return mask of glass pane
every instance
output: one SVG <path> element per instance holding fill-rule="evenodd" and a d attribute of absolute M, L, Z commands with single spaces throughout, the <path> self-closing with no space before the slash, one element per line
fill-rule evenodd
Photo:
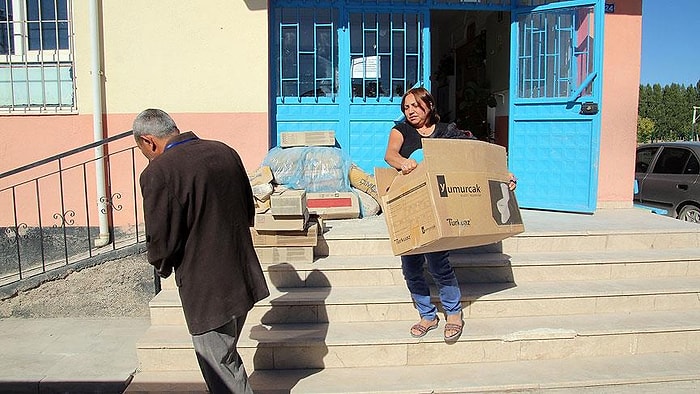
<path fill-rule="evenodd" d="M 281 72 L 282 78 L 297 78 L 297 56 L 298 52 L 297 45 L 297 31 L 296 27 L 286 27 L 282 29 L 281 58 Z"/>
<path fill-rule="evenodd" d="M 58 19 L 61 20 L 68 20 L 68 0 L 57 0 L 57 4 L 58 10 L 57 9 Z"/>
<path fill-rule="evenodd" d="M 315 74 L 314 63 L 314 58 L 312 54 L 300 54 L 299 58 L 300 80 L 300 86 L 301 96 L 315 96 L 314 89 Z"/>
<path fill-rule="evenodd" d="M 412 54 L 416 54 L 420 52 L 419 45 L 420 47 L 420 37 L 418 16 L 416 13 L 411 15 L 407 15 L 405 28 L 406 32 L 406 52 Z"/>
<path fill-rule="evenodd" d="M 28 33 L 29 49 L 32 50 L 41 50 L 41 34 L 40 23 L 36 22 L 27 24 Z"/>
<path fill-rule="evenodd" d="M 594 11 L 592 7 L 585 7 L 578 10 L 575 22 L 576 35 L 574 38 L 574 59 L 577 72 L 576 83 L 577 87 L 583 83 L 590 74 L 594 72 L 594 67 L 593 63 L 594 59 Z M 593 84 L 589 84 L 584 90 L 582 96 L 590 96 L 593 92 Z"/>
<path fill-rule="evenodd" d="M 37 0 L 26 0 L 27 12 L 27 20 L 30 21 L 38 21 L 40 20 L 39 15 L 39 1 Z"/>
<path fill-rule="evenodd" d="M 68 17 L 67 0 L 27 0 L 28 40 L 30 50 L 44 50 L 69 49 L 69 37 L 67 17 Z M 57 16 L 65 22 L 58 22 Z"/>
<path fill-rule="evenodd" d="M 697 158 L 694 154 L 692 154 L 688 161 L 688 162 L 684 171 L 684 174 L 689 175 L 696 175 L 700 174 L 700 163 Z"/>
<path fill-rule="evenodd" d="M 653 159 L 657 152 L 658 148 L 654 147 L 652 148 L 646 148 L 638 150 L 636 156 L 635 172 L 640 173 L 646 173 L 650 166 Z"/>
<path fill-rule="evenodd" d="M 299 27 L 300 31 L 299 38 L 300 45 L 299 50 L 301 52 L 313 52 L 315 44 L 314 39 L 314 9 L 301 9 L 300 12 Z"/>
<path fill-rule="evenodd" d="M 682 174 L 684 170 L 690 154 L 688 150 L 676 148 L 664 148 L 661 153 L 654 167 L 653 173 L 660 174 Z"/>
<path fill-rule="evenodd" d="M 8 0 L 0 0 L 0 55 L 14 54 L 14 44 L 13 40 L 14 32 L 12 21 L 13 19 L 12 2 Z"/>

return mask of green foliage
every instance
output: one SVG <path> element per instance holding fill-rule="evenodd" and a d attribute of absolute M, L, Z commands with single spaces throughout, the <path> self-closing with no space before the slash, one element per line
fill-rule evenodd
<path fill-rule="evenodd" d="M 638 113 L 638 142 L 687 140 L 697 139 L 700 124 L 693 124 L 693 107 L 700 107 L 700 80 L 694 85 L 685 86 L 674 83 L 662 87 L 658 84 L 650 85 L 640 85 Z"/>
<path fill-rule="evenodd" d="M 640 116 L 638 117 L 637 134 L 639 143 L 647 143 L 652 141 L 653 135 L 655 128 L 654 121 L 649 118 Z"/>

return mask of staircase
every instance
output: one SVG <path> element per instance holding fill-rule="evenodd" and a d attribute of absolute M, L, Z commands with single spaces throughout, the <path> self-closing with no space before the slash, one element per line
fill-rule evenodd
<path fill-rule="evenodd" d="M 700 390 L 700 227 L 637 209 L 614 209 L 587 215 L 522 210 L 526 232 L 494 245 L 455 252 L 450 256 L 462 286 L 465 328 L 459 342 L 448 346 L 442 339 L 443 318 L 438 329 L 417 340 L 409 335 L 409 327 L 419 320 L 402 277 L 399 258 L 391 255 L 383 217 L 329 222 L 316 250 L 317 260 L 311 264 L 274 264 L 264 266 L 272 295 L 252 309 L 238 347 L 256 393 L 438 393 L 471 392 L 587 392 L 601 390 L 630 393 L 640 390 L 690 392 Z M 140 368 L 126 392 L 202 392 L 206 391 L 185 325 L 176 288 L 167 281 L 162 292 L 151 301 L 151 327 L 137 346 Z"/>

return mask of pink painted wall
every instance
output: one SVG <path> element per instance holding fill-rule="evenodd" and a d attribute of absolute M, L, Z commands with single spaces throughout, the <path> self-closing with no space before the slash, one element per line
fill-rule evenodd
<path fill-rule="evenodd" d="M 94 150 L 91 149 L 63 161 L 63 192 L 59 193 L 61 181 L 57 174 L 58 164 L 54 162 L 23 173 L 0 179 L 0 226 L 12 226 L 14 222 L 13 206 L 17 205 L 18 222 L 33 226 L 38 224 L 39 220 L 45 225 L 58 224 L 54 214 L 64 211 L 74 212 L 74 224 L 80 226 L 87 224 L 86 209 L 90 211 L 90 224 L 96 225 L 97 197 L 95 181 Z M 93 137 L 92 115 L 65 115 L 61 116 L 12 116 L 0 117 L 0 127 L 2 131 L 0 173 L 91 143 Z M 253 171 L 258 167 L 268 150 L 268 122 L 266 113 L 171 113 L 182 132 L 192 130 L 202 138 L 219 140 L 228 144 L 239 152 L 248 171 Z M 117 202 L 123 209 L 114 211 L 112 219 L 115 225 L 123 227 L 134 226 L 134 203 L 140 208 L 141 195 L 139 190 L 134 202 L 131 151 L 119 152 L 135 146 L 133 138 L 129 137 L 110 143 L 107 154 L 114 154 L 110 159 L 111 174 L 108 195 L 119 195 Z M 104 122 L 105 138 L 120 134 L 131 129 L 131 125 L 136 114 L 115 114 L 106 116 Z M 137 149 L 134 160 L 137 179 L 147 162 Z M 37 177 L 42 177 L 40 181 L 25 183 L 13 190 L 6 188 Z M 40 204 L 36 201 L 37 189 L 41 190 L 42 200 Z M 83 188 L 83 177 L 88 181 L 87 189 Z M 85 167 L 80 164 L 90 162 Z"/>
<path fill-rule="evenodd" d="M 633 196 L 634 162 L 636 143 L 638 96 L 640 79 L 641 51 L 642 0 L 615 0 L 615 13 L 605 15 L 604 69 L 603 74 L 603 94 L 601 106 L 601 130 L 598 198 L 598 208 L 615 208 L 631 206 Z"/>
<path fill-rule="evenodd" d="M 2 140 L 0 144 L 0 174 L 10 170 L 93 142 L 93 115 L 62 115 L 60 116 L 0 116 L 0 130 L 2 130 Z M 257 168 L 267 151 L 269 138 L 267 113 L 170 113 L 182 131 L 193 130 L 203 138 L 218 139 L 230 145 L 239 152 L 247 168 Z M 113 136 L 129 130 L 136 114 L 110 114 L 105 117 L 103 125 L 105 131 L 104 138 Z M 134 141 L 130 139 L 112 145 L 116 148 L 134 145 Z"/>

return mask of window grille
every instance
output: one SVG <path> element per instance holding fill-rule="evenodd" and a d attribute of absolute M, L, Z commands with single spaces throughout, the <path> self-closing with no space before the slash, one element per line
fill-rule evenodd
<path fill-rule="evenodd" d="M 0 111 L 10 113 L 44 113 L 69 112 L 76 110 L 75 95 L 72 18 L 72 4 L 70 0 L 0 0 Z"/>
<path fill-rule="evenodd" d="M 352 98 L 377 99 L 384 97 L 400 97 L 420 80 L 420 73 L 422 61 L 422 45 L 421 32 L 423 20 L 421 14 L 413 13 L 380 13 L 364 12 L 364 13 L 350 13 L 350 45 L 352 92 Z"/>
<path fill-rule="evenodd" d="M 329 8 L 283 8 L 276 14 L 278 30 L 276 59 L 278 71 L 277 86 L 277 96 L 284 98 L 294 97 L 300 100 L 309 96 L 317 101 L 321 98 L 333 101 L 338 91 L 338 45 L 337 33 L 338 15 L 337 11 Z"/>
<path fill-rule="evenodd" d="M 574 9 L 567 9 L 522 15 L 518 17 L 520 41 L 518 52 L 518 72 L 519 76 L 518 97 L 525 98 L 559 98 L 568 97 L 580 87 L 583 87 L 582 96 L 592 95 L 593 84 L 586 83 L 594 69 L 593 42 L 594 37 L 593 6 Z"/>

